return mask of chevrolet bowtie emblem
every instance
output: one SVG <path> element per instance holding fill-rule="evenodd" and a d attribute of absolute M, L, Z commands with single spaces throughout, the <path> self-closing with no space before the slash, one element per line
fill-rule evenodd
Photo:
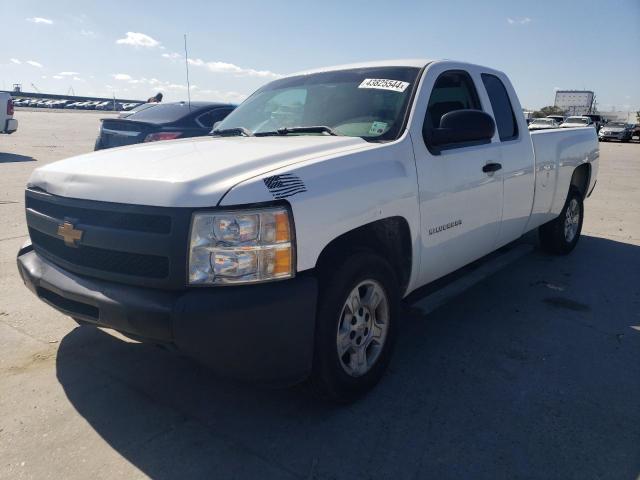
<path fill-rule="evenodd" d="M 63 238 L 65 245 L 72 247 L 77 247 L 76 242 L 81 240 L 84 232 L 78 229 L 75 229 L 73 224 L 67 221 L 65 221 L 62 225 L 58 225 L 57 234 Z"/>

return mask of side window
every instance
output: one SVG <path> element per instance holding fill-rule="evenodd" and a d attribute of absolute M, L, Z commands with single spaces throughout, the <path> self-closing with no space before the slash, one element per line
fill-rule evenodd
<path fill-rule="evenodd" d="M 464 110 L 468 109 L 481 110 L 478 94 L 471 78 L 467 72 L 456 70 L 442 73 L 438 78 L 431 92 L 424 124 L 424 128 L 438 128 L 440 125 L 440 120 L 445 113 L 453 112 L 455 110 Z"/>
<path fill-rule="evenodd" d="M 517 138 L 518 134 L 518 129 L 516 119 L 513 110 L 506 88 L 500 79 L 494 75 L 488 74 L 482 74 L 482 79 L 491 103 L 499 135 L 501 141 L 511 140 Z"/>
<path fill-rule="evenodd" d="M 423 128 L 423 135 L 426 143 L 429 145 L 429 137 L 431 129 L 439 127 L 442 116 L 452 111 L 467 109 L 481 110 L 481 106 L 479 100 L 473 81 L 467 72 L 457 70 L 442 73 L 437 79 L 435 83 L 429 100 Z"/>
<path fill-rule="evenodd" d="M 201 115 L 197 117 L 196 122 L 204 128 L 211 129 L 215 123 L 224 119 L 232 110 L 227 108 L 217 108 Z"/>

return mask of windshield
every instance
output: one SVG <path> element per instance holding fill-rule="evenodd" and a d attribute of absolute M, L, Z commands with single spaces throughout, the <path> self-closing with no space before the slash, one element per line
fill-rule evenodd
<path fill-rule="evenodd" d="M 566 123 L 572 123 L 583 124 L 587 124 L 589 120 L 588 119 L 580 118 L 568 118 L 566 121 Z"/>
<path fill-rule="evenodd" d="M 549 125 L 554 123 L 554 120 L 550 119 L 538 119 L 533 121 L 534 124 L 540 124 Z"/>
<path fill-rule="evenodd" d="M 338 135 L 360 137 L 370 140 L 393 140 L 399 136 L 420 69 L 407 67 L 379 67 L 316 73 L 285 78 L 270 83 L 258 90 L 229 115 L 214 131 L 237 129 L 252 134 L 270 132 L 323 135 L 328 131 L 286 132 L 286 128 L 327 126 Z"/>
<path fill-rule="evenodd" d="M 626 127 L 626 125 L 625 123 L 617 122 L 612 122 L 605 125 L 608 127 L 622 128 Z"/>

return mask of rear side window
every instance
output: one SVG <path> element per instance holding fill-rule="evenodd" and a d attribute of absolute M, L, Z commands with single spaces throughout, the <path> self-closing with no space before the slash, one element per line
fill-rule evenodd
<path fill-rule="evenodd" d="M 515 116 L 506 88 L 500 79 L 494 75 L 488 74 L 482 74 L 482 79 L 492 106 L 499 135 L 501 141 L 511 140 L 517 138 L 518 134 L 518 129 Z"/>

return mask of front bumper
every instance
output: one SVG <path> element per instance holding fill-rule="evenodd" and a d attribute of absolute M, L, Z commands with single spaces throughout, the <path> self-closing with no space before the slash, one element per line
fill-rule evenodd
<path fill-rule="evenodd" d="M 220 375 L 273 384 L 293 384 L 307 377 L 311 369 L 314 339 L 317 281 L 313 276 L 300 276 L 291 280 L 248 286 L 199 288 L 171 291 L 137 287 L 75 275 L 44 259 L 28 245 L 19 250 L 17 260 L 18 268 L 25 285 L 42 300 L 65 314 L 95 325 L 114 329 L 144 341 L 173 344 L 180 351 L 206 365 Z"/>
<path fill-rule="evenodd" d="M 10 134 L 16 131 L 18 127 L 18 120 L 12 118 L 6 120 L 3 132 L 9 134 Z"/>

